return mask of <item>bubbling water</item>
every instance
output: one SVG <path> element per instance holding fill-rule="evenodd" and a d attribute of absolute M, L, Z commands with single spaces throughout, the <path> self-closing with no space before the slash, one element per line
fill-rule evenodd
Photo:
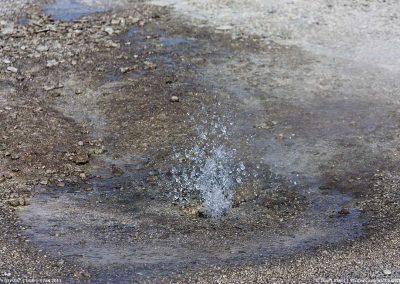
<path fill-rule="evenodd" d="M 207 216 L 212 217 L 220 217 L 226 214 L 231 208 L 234 195 L 234 190 L 237 185 L 242 183 L 242 180 L 245 175 L 245 168 L 244 163 L 235 159 L 235 150 L 229 150 L 225 145 L 215 145 L 221 143 L 222 138 L 227 138 L 226 128 L 221 126 L 218 122 L 211 125 L 211 130 L 207 131 L 203 128 L 198 128 L 198 144 L 191 149 L 183 151 L 183 153 L 175 152 L 174 159 L 178 165 L 172 168 L 172 193 L 175 200 L 182 203 L 189 202 L 194 199 L 200 199 L 202 203 L 202 213 Z"/>

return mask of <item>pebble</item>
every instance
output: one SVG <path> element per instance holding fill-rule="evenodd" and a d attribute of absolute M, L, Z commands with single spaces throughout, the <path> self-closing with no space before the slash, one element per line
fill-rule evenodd
<path fill-rule="evenodd" d="M 40 45 L 36 47 L 36 51 L 41 52 L 45 52 L 49 50 L 49 47 L 45 45 Z"/>
<path fill-rule="evenodd" d="M 59 63 L 57 60 L 53 59 L 52 60 L 48 60 L 46 66 L 48 68 L 50 68 L 58 65 Z"/>
<path fill-rule="evenodd" d="M 7 71 L 14 73 L 17 73 L 18 71 L 18 69 L 17 68 L 12 66 L 8 66 L 7 69 Z"/>
<path fill-rule="evenodd" d="M 6 172 L 4 175 L 5 178 L 8 179 L 12 179 L 13 178 L 13 174 L 9 172 Z"/>
<path fill-rule="evenodd" d="M 392 273 L 390 270 L 386 269 L 384 271 L 383 269 L 383 274 L 388 276 L 389 275 L 393 274 Z"/>
<path fill-rule="evenodd" d="M 132 70 L 132 68 L 130 67 L 121 67 L 120 69 L 121 73 L 126 73 Z"/>
<path fill-rule="evenodd" d="M 80 165 L 81 165 L 85 164 L 89 162 L 89 157 L 87 153 L 81 152 L 82 153 L 77 153 L 73 160 L 75 164 Z"/>
<path fill-rule="evenodd" d="M 58 182 L 57 185 L 59 187 L 65 187 L 65 183 L 63 182 Z"/>
<path fill-rule="evenodd" d="M 229 25 L 223 25 L 218 27 L 215 29 L 222 31 L 224 31 L 231 30 L 233 27 Z"/>
<path fill-rule="evenodd" d="M 84 142 L 83 141 L 79 141 L 78 144 L 79 146 L 83 146 L 84 144 Z"/>
<path fill-rule="evenodd" d="M 10 35 L 14 33 L 14 24 L 12 23 L 6 23 L 1 29 L 1 33 L 4 35 Z"/>
<path fill-rule="evenodd" d="M 139 18 L 130 16 L 128 19 L 130 23 L 130 24 L 134 24 L 139 22 L 141 20 Z"/>
<path fill-rule="evenodd" d="M 114 33 L 114 29 L 111 27 L 105 27 L 104 30 L 108 35 L 113 35 Z"/>
<path fill-rule="evenodd" d="M 49 91 L 62 88 L 64 87 L 64 85 L 60 83 L 56 85 L 47 85 L 43 86 L 43 88 L 45 91 Z"/>
<path fill-rule="evenodd" d="M 198 215 L 198 217 L 203 218 L 211 218 L 211 216 L 204 208 L 200 208 L 202 209 L 199 209 L 197 213 Z"/>
<path fill-rule="evenodd" d="M 157 64 L 154 63 L 149 61 L 144 61 L 144 63 L 147 69 L 155 69 L 157 68 Z"/>
<path fill-rule="evenodd" d="M 17 154 L 12 154 L 11 157 L 12 160 L 17 160 L 21 157 Z"/>
<path fill-rule="evenodd" d="M 116 25 L 120 24 L 121 20 L 119 19 L 112 19 L 111 22 L 112 25 Z"/>
<path fill-rule="evenodd" d="M 94 149 L 93 152 L 94 154 L 99 155 L 104 153 L 107 151 L 103 148 L 98 148 L 100 149 Z"/>
<path fill-rule="evenodd" d="M 338 213 L 340 215 L 346 215 L 350 214 L 350 210 L 347 208 L 343 207 Z"/>
<path fill-rule="evenodd" d="M 24 206 L 29 205 L 29 203 L 25 198 L 21 197 L 20 198 L 16 198 L 10 199 L 7 201 L 7 204 L 13 207 Z"/>
<path fill-rule="evenodd" d="M 177 96 L 172 96 L 170 99 L 171 102 L 179 102 L 179 97 Z"/>

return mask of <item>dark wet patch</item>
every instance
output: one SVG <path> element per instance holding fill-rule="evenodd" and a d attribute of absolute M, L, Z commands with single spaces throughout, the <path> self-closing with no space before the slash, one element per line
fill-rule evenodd
<path fill-rule="evenodd" d="M 70 21 L 77 20 L 82 17 L 85 16 L 96 13 L 103 12 L 107 11 L 107 8 L 98 6 L 90 6 L 86 5 L 79 0 L 55 0 L 54 3 L 49 4 L 44 7 L 44 12 L 50 16 L 55 20 Z"/>
<path fill-rule="evenodd" d="M 25 26 L 29 24 L 29 20 L 26 15 L 21 17 L 20 17 L 17 22 L 18 25 L 22 25 Z"/>
<path fill-rule="evenodd" d="M 222 219 L 199 218 L 196 214 L 187 214 L 166 195 L 168 189 L 159 179 L 159 171 L 170 172 L 173 144 L 186 149 L 193 144 L 189 139 L 192 128 L 183 120 L 187 112 L 199 119 L 209 119 L 200 106 L 206 106 L 208 111 L 223 116 L 237 110 L 241 115 L 231 116 L 239 126 L 235 138 L 226 146 L 239 148 L 238 155 L 247 156 L 246 147 L 255 152 L 245 160 L 252 167 L 259 162 L 261 148 L 263 155 L 285 161 L 285 148 L 275 151 L 270 145 L 282 143 L 268 130 L 257 135 L 246 135 L 256 130 L 246 116 L 257 113 L 252 106 L 232 107 L 239 102 L 230 96 L 231 101 L 218 97 L 222 104 L 215 107 L 207 98 L 218 92 L 218 77 L 205 77 L 205 82 L 197 82 L 192 75 L 201 77 L 191 65 L 196 59 L 211 60 L 216 64 L 230 61 L 232 50 L 217 48 L 208 40 L 194 40 L 179 34 L 169 36 L 151 26 L 143 29 L 133 28 L 121 38 L 122 47 L 112 58 L 112 63 L 106 66 L 106 74 L 98 85 L 99 92 L 80 99 L 90 107 L 85 109 L 85 104 L 68 105 L 68 101 L 60 103 L 63 111 L 78 121 L 90 120 L 96 134 L 103 137 L 109 151 L 92 164 L 92 175 L 96 178 L 65 190 L 39 193 L 32 201 L 32 205 L 20 214 L 29 228 L 26 232 L 34 241 L 51 253 L 62 251 L 63 257 L 98 269 L 94 277 L 104 280 L 114 274 L 113 280 L 126 280 L 136 277 L 131 275 L 157 276 L 215 265 L 226 265 L 262 262 L 273 258 L 311 250 L 321 245 L 338 244 L 362 236 L 364 220 L 353 201 L 351 193 L 345 194 L 336 189 L 321 191 L 321 183 L 318 178 L 304 171 L 286 170 L 272 177 L 253 181 L 259 188 L 254 196 L 239 203 Z M 248 98 L 257 92 L 247 85 L 239 91 Z M 170 94 L 180 94 L 180 104 L 169 104 Z M 288 123 L 299 123 L 295 111 L 283 113 L 294 118 L 287 119 Z M 236 85 L 230 81 L 223 86 L 233 95 Z M 119 67 L 136 66 L 132 72 L 121 73 Z M 295 146 L 302 143 L 294 139 L 285 142 L 284 146 Z M 274 165 L 272 158 L 261 170 L 269 171 Z M 205 93 L 195 99 L 193 94 L 200 88 Z M 145 65 L 144 60 L 157 65 Z"/>
<path fill-rule="evenodd" d="M 34 241 L 50 252 L 62 251 L 63 256 L 70 260 L 81 262 L 100 270 L 105 274 L 109 271 L 123 271 L 120 280 L 125 279 L 134 272 L 138 275 L 151 277 L 172 274 L 187 268 L 194 269 L 216 265 L 224 265 L 256 263 L 269 259 L 308 250 L 321 245 L 335 244 L 362 236 L 362 219 L 357 209 L 353 207 L 351 197 L 335 192 L 320 194 L 319 189 L 299 180 L 294 188 L 274 193 L 272 186 L 263 189 L 258 198 L 241 204 L 231 210 L 229 214 L 221 219 L 207 219 L 185 214 L 178 205 L 173 205 L 164 188 L 158 184 L 151 186 L 148 181 L 149 173 L 141 175 L 137 172 L 131 171 L 116 177 L 93 180 L 86 185 L 37 195 L 32 201 L 32 205 L 21 213 L 21 217 L 28 226 L 27 233 Z M 340 213 L 343 208 L 349 208 L 346 214 Z M 283 184 L 283 180 L 275 180 L 278 184 Z"/>

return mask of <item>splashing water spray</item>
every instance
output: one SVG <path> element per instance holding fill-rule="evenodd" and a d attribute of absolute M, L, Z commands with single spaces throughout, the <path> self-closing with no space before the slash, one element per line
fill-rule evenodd
<path fill-rule="evenodd" d="M 180 152 L 175 151 L 174 158 L 178 165 L 172 168 L 171 173 L 172 175 L 171 184 L 172 193 L 174 200 L 183 203 L 198 198 L 202 201 L 202 214 L 209 217 L 220 217 L 226 214 L 231 208 L 234 195 L 234 190 L 237 185 L 242 183 L 242 179 L 245 175 L 245 168 L 244 163 L 235 159 L 235 150 L 228 150 L 224 145 L 214 145 L 227 138 L 226 127 L 222 126 L 219 121 L 211 124 L 211 130 L 207 130 L 203 127 L 199 127 L 197 130 L 198 137 L 196 145 L 191 149 Z"/>

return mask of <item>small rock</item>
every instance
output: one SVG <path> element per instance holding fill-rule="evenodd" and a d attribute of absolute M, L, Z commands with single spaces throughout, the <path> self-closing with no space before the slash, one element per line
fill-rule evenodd
<path fill-rule="evenodd" d="M 85 271 L 81 271 L 79 272 L 75 272 L 74 275 L 75 278 L 84 278 L 88 279 L 91 278 L 91 274 L 89 272 Z"/>
<path fill-rule="evenodd" d="M 7 71 L 14 73 L 17 73 L 18 71 L 18 69 L 17 68 L 12 66 L 8 66 L 7 69 Z"/>
<path fill-rule="evenodd" d="M 49 91 L 54 89 L 54 86 L 50 86 L 46 85 L 42 88 L 46 91 Z"/>
<path fill-rule="evenodd" d="M 86 178 L 86 174 L 84 173 L 80 173 L 80 175 L 79 175 L 82 180 L 85 180 Z"/>
<path fill-rule="evenodd" d="M 126 73 L 132 70 L 132 68 L 130 67 L 121 67 L 120 69 L 121 73 Z"/>
<path fill-rule="evenodd" d="M 60 83 L 56 85 L 47 85 L 43 86 L 43 89 L 46 91 L 51 91 L 57 89 L 63 88 L 64 86 L 64 85 Z"/>
<path fill-rule="evenodd" d="M 122 176 L 124 173 L 124 171 L 120 168 L 115 165 L 112 165 L 111 172 L 114 176 Z"/>
<path fill-rule="evenodd" d="M 14 33 L 14 24 L 12 23 L 5 23 L 1 29 L 1 33 L 4 35 L 10 35 Z"/>
<path fill-rule="evenodd" d="M 322 185 L 318 187 L 320 188 L 318 189 L 323 190 L 331 190 L 331 187 L 324 185 Z"/>
<path fill-rule="evenodd" d="M 229 25 L 223 25 L 218 27 L 215 29 L 222 31 L 224 31 L 231 30 L 233 27 Z"/>
<path fill-rule="evenodd" d="M 208 213 L 210 212 L 208 212 L 203 208 L 202 208 L 198 210 L 198 216 L 201 218 L 209 218 L 213 217 Z"/>
<path fill-rule="evenodd" d="M 45 52 L 49 50 L 49 47 L 45 45 L 40 45 L 36 47 L 36 51 L 41 52 Z"/>
<path fill-rule="evenodd" d="M 83 146 L 84 144 L 84 142 L 83 141 L 79 141 L 78 144 L 79 146 Z"/>
<path fill-rule="evenodd" d="M 350 214 L 350 210 L 347 208 L 344 207 L 337 213 L 342 216 Z"/>
<path fill-rule="evenodd" d="M 383 272 L 384 275 L 388 276 L 392 274 L 392 272 L 390 270 L 386 269 L 384 269 Z"/>
<path fill-rule="evenodd" d="M 179 97 L 177 96 L 172 96 L 170 99 L 171 102 L 179 102 Z"/>
<path fill-rule="evenodd" d="M 154 63 L 149 61 L 146 61 L 144 62 L 146 69 L 155 69 L 157 68 L 157 64 Z"/>
<path fill-rule="evenodd" d="M 12 154 L 11 157 L 12 160 L 17 160 L 21 157 L 17 154 Z"/>
<path fill-rule="evenodd" d="M 25 199 L 27 198 L 21 197 L 17 198 L 10 199 L 7 201 L 8 205 L 9 205 L 13 207 L 26 206 L 30 204 L 30 202 Z"/>
<path fill-rule="evenodd" d="M 21 204 L 19 204 L 19 200 L 16 198 L 12 199 L 11 199 L 7 201 L 8 205 L 12 206 L 13 207 L 17 207 Z"/>
<path fill-rule="evenodd" d="M 140 20 L 139 18 L 130 16 L 128 19 L 129 23 L 132 24 L 138 23 Z"/>
<path fill-rule="evenodd" d="M 119 48 L 120 46 L 120 44 L 111 40 L 110 40 L 106 42 L 105 45 L 106 47 Z"/>
<path fill-rule="evenodd" d="M 108 35 L 113 35 L 114 33 L 114 29 L 113 28 L 108 26 L 109 27 L 105 27 L 104 30 Z"/>
<path fill-rule="evenodd" d="M 73 160 L 77 165 L 81 165 L 85 164 L 89 162 L 89 155 L 85 152 L 80 152 L 76 154 Z"/>
<path fill-rule="evenodd" d="M 60 97 L 61 95 L 61 93 L 56 91 L 57 92 L 52 92 L 51 95 L 53 97 Z"/>
<path fill-rule="evenodd" d="M 103 148 L 94 149 L 93 152 L 94 154 L 99 155 L 100 155 L 106 152 L 106 150 L 102 147 Z"/>
<path fill-rule="evenodd" d="M 8 64 L 12 63 L 11 62 L 11 60 L 7 59 L 3 59 L 3 63 Z"/>
<path fill-rule="evenodd" d="M 120 19 L 112 19 L 111 22 L 112 25 L 119 25 L 120 23 Z"/>
<path fill-rule="evenodd" d="M 12 179 L 13 178 L 13 174 L 9 172 L 6 172 L 4 175 L 6 179 Z"/>
<path fill-rule="evenodd" d="M 50 68 L 58 65 L 59 63 L 57 60 L 53 59 L 52 60 L 48 60 L 46 66 L 48 68 Z"/>

